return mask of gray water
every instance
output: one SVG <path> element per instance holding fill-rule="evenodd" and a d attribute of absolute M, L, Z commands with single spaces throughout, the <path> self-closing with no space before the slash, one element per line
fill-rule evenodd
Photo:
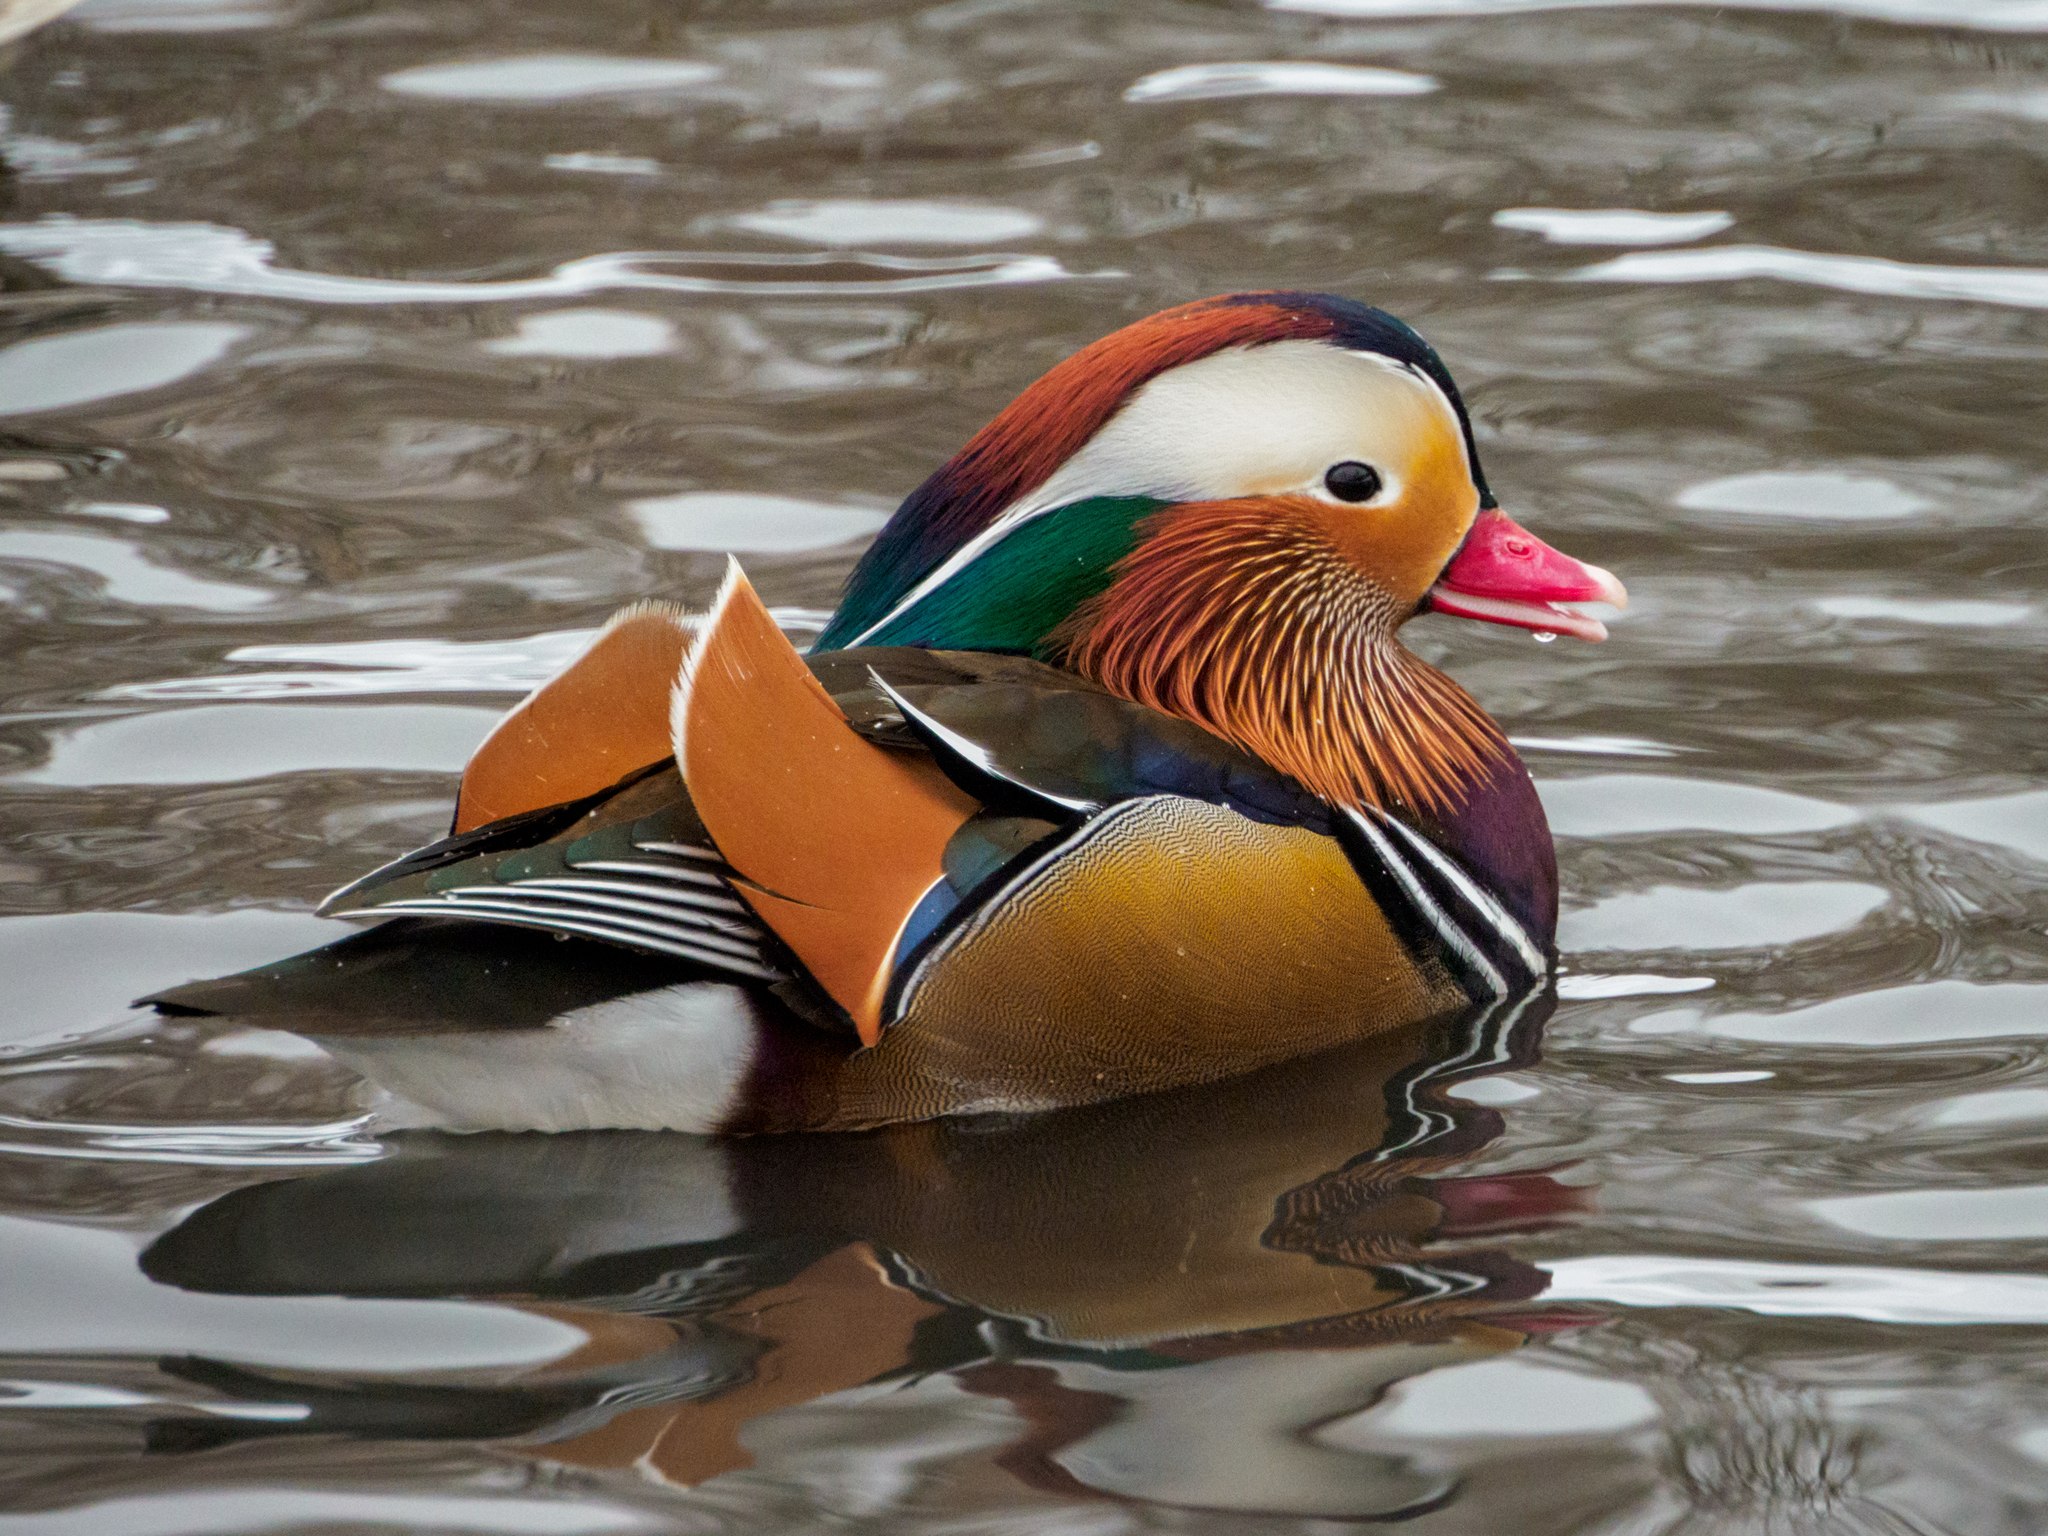
<path fill-rule="evenodd" d="M 2036 1532 L 2048 1524 L 2048 778 L 2043 377 L 2048 360 L 2048 8 L 2038 0 L 1847 0 L 1649 7 L 1500 0 L 502 5 L 488 0 L 93 0 L 10 50 L 0 84 L 0 1418 L 0 1533 L 111 1536 L 308 1532 L 1295 1532 L 1405 1515 L 1415 1533 Z M 1521 742 L 1558 830 L 1566 898 L 1560 1002 L 1117 1112 L 773 1147 L 654 1137 L 370 1139 L 347 1075 L 287 1036 L 163 1024 L 126 1007 L 146 989 L 275 958 L 343 930 L 309 914 L 325 890 L 442 830 L 457 767 L 495 715 L 629 599 L 706 597 L 730 548 L 801 637 L 886 509 L 1024 383 L 1085 340 L 1169 302 L 1243 286 L 1334 289 L 1410 318 L 1450 361 L 1505 504 L 1558 546 L 1621 572 L 1637 601 L 1598 649 L 1430 619 L 1411 631 Z"/>

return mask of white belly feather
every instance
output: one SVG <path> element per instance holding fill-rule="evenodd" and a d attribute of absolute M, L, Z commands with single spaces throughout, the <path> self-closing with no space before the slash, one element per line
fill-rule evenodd
<path fill-rule="evenodd" d="M 391 1101 L 380 1105 L 375 1129 L 520 1130 L 557 1132 L 606 1128 L 714 1132 L 733 1108 L 757 1049 L 757 1025 L 741 989 L 720 983 L 691 982 L 589 1005 L 563 1014 L 545 1027 L 386 1036 L 315 1037 L 330 1054 L 383 1089 Z"/>

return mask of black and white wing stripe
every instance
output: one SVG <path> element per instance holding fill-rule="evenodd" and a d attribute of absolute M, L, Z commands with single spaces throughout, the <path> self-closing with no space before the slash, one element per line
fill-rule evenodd
<path fill-rule="evenodd" d="M 1478 998 L 1502 998 L 1547 975 L 1547 958 L 1522 925 L 1445 852 L 1398 819 L 1376 809 L 1345 810 L 1343 823 L 1357 851 L 1369 856 L 1358 861 L 1362 875 L 1379 872 L 1383 907 L 1390 907 L 1389 896 L 1397 900 L 1412 929 L 1433 942 Z"/>
<path fill-rule="evenodd" d="M 580 837 L 485 853 L 440 864 L 416 854 L 337 893 L 322 910 L 337 913 L 454 917 L 590 938 L 683 959 L 738 978 L 771 982 L 790 979 L 772 937 L 731 887 L 728 867 L 714 850 L 678 839 L 671 817 L 651 816 L 607 826 Z"/>

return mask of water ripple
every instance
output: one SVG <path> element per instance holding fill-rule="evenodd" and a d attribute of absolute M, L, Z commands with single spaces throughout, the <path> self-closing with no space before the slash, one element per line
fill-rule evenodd
<path fill-rule="evenodd" d="M 74 1160 L 172 1164 L 197 1167 L 316 1167 L 370 1162 L 382 1154 L 378 1142 L 360 1134 L 369 1121 L 368 1115 L 313 1125 L 209 1124 L 153 1125 L 45 1120 L 0 1113 L 0 1129 L 34 1138 L 0 1141 L 0 1154 Z"/>
<path fill-rule="evenodd" d="M 214 365 L 249 334 L 245 327 L 230 324 L 145 322 L 117 324 L 25 340 L 0 351 L 0 415 L 9 416 L 48 412 L 128 394 L 160 389 Z"/>
<path fill-rule="evenodd" d="M 166 679 L 108 687 L 97 696 L 109 700 L 246 700 L 446 693 L 525 693 L 555 674 L 587 646 L 596 630 L 575 628 L 504 640 L 472 641 L 426 638 L 269 644 L 238 647 L 227 653 L 229 663 L 271 663 L 271 670 Z M 780 627 L 793 635 L 816 634 L 830 618 L 822 609 L 778 607 L 770 609 Z"/>
<path fill-rule="evenodd" d="M 1157 71 L 1134 82 L 1124 93 L 1124 101 L 1136 103 L 1214 99 L 1253 96 L 1407 96 L 1433 93 L 1440 85 L 1429 75 L 1378 67 L 1312 62 L 1244 62 L 1189 65 Z"/>
<path fill-rule="evenodd" d="M 1724 211 L 1676 212 L 1616 208 L 1600 209 L 1575 209 L 1527 207 L 1504 209 L 1494 214 L 1492 222 L 1498 227 L 1539 234 L 1550 243 L 1572 245 L 1664 245 L 1692 242 L 1725 231 L 1736 221 Z"/>
<path fill-rule="evenodd" d="M 620 57 L 589 54 L 551 53 L 414 66 L 383 77 L 382 86 L 393 93 L 462 102 L 552 103 L 593 96 L 675 91 L 719 79 L 723 72 L 719 67 L 698 61 Z"/>
<path fill-rule="evenodd" d="M 1909 299 L 1973 302 L 2034 309 L 2048 307 L 2048 270 L 2025 267 L 1972 267 L 1927 265 L 1871 256 L 1851 256 L 1762 245 L 1729 245 L 1702 249 L 1634 252 L 1564 274 L 1564 280 L 1586 282 L 1645 283 L 1714 283 L 1766 279 L 1851 292 Z M 1498 271 L 1496 278 L 1516 278 L 1525 274 Z"/>
<path fill-rule="evenodd" d="M 706 220 L 704 228 L 738 230 L 751 234 L 840 249 L 903 245 L 972 246 L 1032 238 L 1043 231 L 1044 221 L 1036 215 L 1019 209 L 964 201 L 840 199 L 778 199 L 759 209 Z"/>
<path fill-rule="evenodd" d="M 629 290 L 693 294 L 873 296 L 1114 276 L 1111 272 L 1075 274 L 1051 256 L 992 253 L 957 257 L 907 257 L 862 252 L 746 253 L 690 252 L 612 252 L 571 260 L 541 277 L 461 281 L 362 277 L 278 267 L 273 244 L 233 228 L 203 223 L 165 223 L 53 216 L 32 224 L 0 225 L 0 252 L 37 262 L 68 282 L 116 287 L 173 289 L 331 305 L 468 304 L 557 298 Z"/>
<path fill-rule="evenodd" d="M 1972 5 L 1953 0 L 1664 0 L 1665 4 L 1728 10 L 1749 10 L 1835 14 L 1906 24 L 1920 24 L 1973 30 L 2026 32 L 2048 28 L 2048 0 L 1978 0 Z M 1413 17 L 1486 17 L 1545 11 L 1638 7 L 1642 0 L 1264 0 L 1269 9 L 1364 19 L 1387 19 Z"/>
<path fill-rule="evenodd" d="M 1718 1308 L 1779 1317 L 1842 1317 L 1905 1325 L 2048 1324 L 2048 1275 L 1640 1255 L 1601 1255 L 1545 1262 L 1551 1277 L 1545 1300 L 1599 1302 L 1634 1308 Z"/>

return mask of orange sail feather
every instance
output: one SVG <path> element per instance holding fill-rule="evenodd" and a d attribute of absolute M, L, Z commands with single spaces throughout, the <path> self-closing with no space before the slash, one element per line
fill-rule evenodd
<path fill-rule="evenodd" d="M 691 621 L 680 607 L 645 602 L 619 612 L 574 662 L 527 697 L 500 721 L 472 756 L 461 780 L 453 831 L 459 834 L 505 817 L 568 802 L 606 789 L 637 769 L 662 760 L 669 752 L 668 695 L 694 637 Z"/>
<path fill-rule="evenodd" d="M 740 894 L 795 953 L 821 987 L 850 1014 L 865 1045 L 880 1039 L 884 1000 L 900 935 L 919 902 L 942 876 L 941 856 L 954 831 L 979 808 L 924 757 L 879 747 L 857 734 L 782 633 L 735 562 L 676 684 L 672 710 L 673 749 L 695 804 L 720 853 L 740 875 Z"/>

